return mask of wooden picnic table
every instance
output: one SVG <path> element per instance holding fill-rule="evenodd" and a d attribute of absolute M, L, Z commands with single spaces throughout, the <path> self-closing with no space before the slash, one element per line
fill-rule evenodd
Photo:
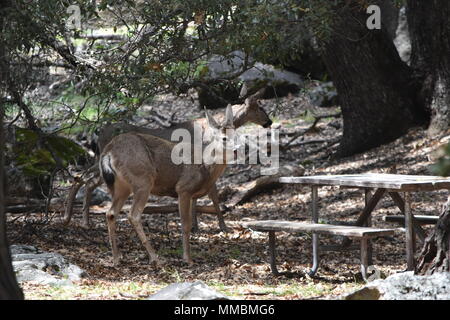
<path fill-rule="evenodd" d="M 411 201 L 410 192 L 427 191 L 432 191 L 444 189 L 450 189 L 450 178 L 434 176 L 405 175 L 395 174 L 364 173 L 366 174 L 332 175 L 326 175 L 299 177 L 281 177 L 278 182 L 289 184 L 300 184 L 310 186 L 312 194 L 312 202 L 311 209 L 313 222 L 318 223 L 319 216 L 318 205 L 318 187 L 323 186 L 338 186 L 344 188 L 359 188 L 365 190 L 365 207 L 355 223 L 356 226 L 370 226 L 371 222 L 370 217 L 373 210 L 384 195 L 388 194 L 400 210 L 405 216 L 406 246 L 407 270 L 414 270 L 415 264 L 414 254 L 415 248 L 415 235 L 417 234 L 421 240 L 425 240 L 425 233 L 419 224 L 415 220 L 411 208 Z M 318 267 L 318 259 L 319 241 L 318 234 L 313 234 L 313 266 L 311 272 L 313 275 Z M 400 193 L 404 193 L 403 198 Z"/>

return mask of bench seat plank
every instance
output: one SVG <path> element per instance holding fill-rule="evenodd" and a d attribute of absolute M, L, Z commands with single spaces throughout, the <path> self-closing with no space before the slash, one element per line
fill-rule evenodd
<path fill-rule="evenodd" d="M 439 216 L 434 216 L 418 215 L 414 215 L 414 219 L 420 224 L 436 224 L 439 218 Z M 405 221 L 405 216 L 403 215 L 387 215 L 389 216 L 384 216 L 383 219 L 384 221 L 389 222 L 404 223 Z"/>
<path fill-rule="evenodd" d="M 264 232 L 273 231 L 296 232 L 312 232 L 322 234 L 328 234 L 351 237 L 366 238 L 394 235 L 395 229 L 383 229 L 368 227 L 345 226 L 324 224 L 291 221 L 273 220 L 260 220 L 258 221 L 243 222 L 243 226 L 258 231 L 266 231 Z"/>

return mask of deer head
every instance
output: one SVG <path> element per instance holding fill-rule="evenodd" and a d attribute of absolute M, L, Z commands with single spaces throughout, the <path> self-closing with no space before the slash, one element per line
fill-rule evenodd
<path fill-rule="evenodd" d="M 239 127 L 247 122 L 251 122 L 264 127 L 267 128 L 271 126 L 272 122 L 268 115 L 265 111 L 260 105 L 259 100 L 263 95 L 265 91 L 265 87 L 246 99 L 244 105 L 238 107 L 235 111 L 235 118 L 234 122 L 236 127 Z"/>
<path fill-rule="evenodd" d="M 204 154 L 204 161 L 210 164 L 214 163 L 218 164 L 229 163 L 234 157 L 234 152 L 237 150 L 236 137 L 232 105 L 228 105 L 226 110 L 224 122 L 220 126 L 205 108 L 205 110 L 208 128 L 208 134 L 210 143 L 206 148 Z M 213 152 L 215 156 L 212 156 Z"/>

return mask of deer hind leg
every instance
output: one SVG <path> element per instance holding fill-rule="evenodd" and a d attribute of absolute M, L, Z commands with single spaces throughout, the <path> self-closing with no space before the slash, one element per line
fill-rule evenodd
<path fill-rule="evenodd" d="M 198 217 L 197 210 L 196 212 L 196 207 L 197 199 L 193 199 L 192 202 L 191 208 L 192 222 L 192 227 L 191 231 L 194 233 L 195 233 L 199 232 Z"/>
<path fill-rule="evenodd" d="M 218 193 L 216 185 L 215 184 L 209 193 L 208 196 L 211 200 L 212 201 L 214 206 L 217 213 L 217 214 L 219 225 L 220 230 L 224 232 L 229 232 L 228 228 L 225 223 L 222 210 L 221 209 L 219 204 L 219 200 Z"/>
<path fill-rule="evenodd" d="M 190 265 L 193 264 L 190 253 L 190 244 L 189 242 L 190 238 L 190 234 L 192 226 L 192 218 L 191 214 L 192 204 L 192 196 L 189 194 L 179 194 L 179 210 L 181 219 L 182 229 L 183 254 L 183 260 Z"/>
<path fill-rule="evenodd" d="M 150 188 L 140 188 L 133 191 L 134 194 L 132 207 L 128 215 L 128 218 L 131 224 L 134 228 L 138 236 L 146 250 L 149 256 L 149 263 L 152 264 L 154 263 L 159 264 L 162 262 L 151 245 L 146 236 L 143 228 L 141 218 L 143 210 L 148 200 L 150 193 Z"/>
<path fill-rule="evenodd" d="M 97 187 L 101 185 L 102 181 L 99 170 L 97 171 L 93 177 L 89 179 L 86 183 L 85 196 L 84 195 L 83 210 L 83 216 L 82 227 L 87 228 L 88 228 L 90 223 L 89 220 L 89 210 L 93 192 Z"/>
<path fill-rule="evenodd" d="M 117 266 L 120 262 L 120 255 L 117 243 L 116 224 L 116 219 L 120 212 L 125 202 L 130 194 L 129 190 L 124 189 L 120 190 L 114 190 L 113 197 L 112 205 L 106 214 L 106 217 L 110 242 L 112 248 L 113 258 L 114 265 Z"/>

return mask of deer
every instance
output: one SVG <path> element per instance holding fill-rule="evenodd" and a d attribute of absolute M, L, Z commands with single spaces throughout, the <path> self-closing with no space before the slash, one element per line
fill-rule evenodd
<path fill-rule="evenodd" d="M 171 156 L 176 143 L 152 135 L 130 132 L 115 137 L 105 146 L 100 156 L 99 163 L 100 172 L 112 197 L 112 204 L 106 215 L 109 236 L 113 257 L 113 262 L 116 267 L 120 262 L 119 250 L 117 245 L 116 224 L 116 219 L 128 197 L 133 193 L 133 202 L 127 217 L 148 253 L 150 264 L 158 264 L 162 263 L 146 236 L 142 226 L 141 215 L 150 195 L 177 197 L 182 229 L 183 260 L 191 266 L 193 262 L 191 258 L 189 241 L 192 224 L 192 206 L 194 200 L 209 193 L 216 181 L 223 173 L 228 162 L 228 158 L 223 156 L 219 161 L 203 161 L 199 164 L 189 163 L 175 164 Z M 206 127 L 203 141 L 214 147 L 229 149 L 233 147 L 233 142 L 236 137 L 234 129 L 233 110 L 229 104 L 226 111 L 226 118 L 220 126 L 206 109 Z M 193 143 L 189 142 L 189 147 L 193 147 Z"/>
<path fill-rule="evenodd" d="M 98 148 L 100 153 L 104 148 L 113 138 L 120 133 L 134 132 L 156 136 L 170 141 L 172 133 L 177 129 L 184 128 L 188 130 L 193 134 L 193 129 L 195 125 L 199 125 L 204 129 L 206 124 L 206 118 L 197 119 L 177 124 L 170 128 L 158 129 L 154 129 L 122 123 L 109 124 L 103 127 L 100 131 L 98 139 Z M 235 128 L 239 128 L 249 122 L 259 125 L 265 128 L 271 127 L 272 122 L 269 116 L 260 105 L 258 100 L 264 93 L 264 88 L 257 92 L 245 100 L 244 104 L 232 106 L 234 117 L 233 124 Z M 94 189 L 101 185 L 102 181 L 99 174 L 98 163 L 96 163 L 86 171 L 84 175 L 92 175 L 86 182 L 86 186 L 83 204 L 83 217 L 82 226 L 88 229 L 89 223 L 89 207 Z M 226 233 L 227 229 L 223 216 L 223 211 L 220 207 L 220 202 L 216 185 L 214 184 L 208 195 L 213 204 L 215 210 L 217 214 L 220 230 Z M 64 223 L 69 224 L 73 209 L 73 203 L 76 195 L 83 182 L 73 184 L 66 202 L 66 209 L 64 217 Z M 193 232 L 199 231 L 197 214 L 194 209 L 193 216 Z M 215 118 L 219 121 L 224 118 L 224 114 L 218 114 Z"/>

